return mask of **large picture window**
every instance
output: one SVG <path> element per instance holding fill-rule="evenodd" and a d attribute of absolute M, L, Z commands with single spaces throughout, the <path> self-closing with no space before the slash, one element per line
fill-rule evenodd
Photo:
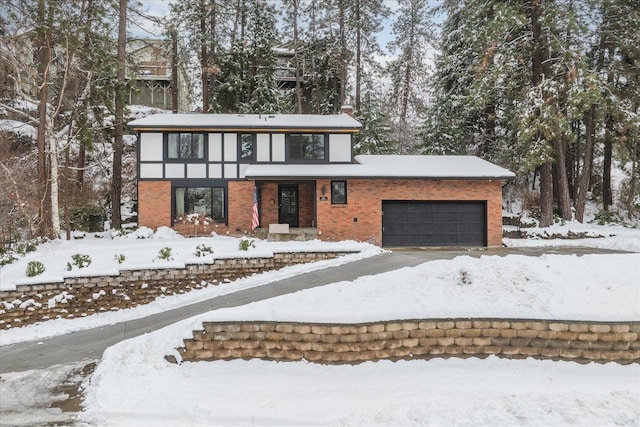
<path fill-rule="evenodd" d="M 314 134 L 298 133 L 298 134 L 289 134 L 289 143 L 288 147 L 289 159 L 294 160 L 324 160 L 326 157 L 326 141 L 325 134 Z"/>
<path fill-rule="evenodd" d="M 204 134 L 200 133 L 168 133 L 168 159 L 204 159 L 205 156 L 204 151 Z"/>
<path fill-rule="evenodd" d="M 212 218 L 213 220 L 220 221 L 225 219 L 225 189 L 218 187 L 179 187 L 175 189 L 175 212 L 177 220 L 188 222 L 190 216 L 195 215 Z"/>

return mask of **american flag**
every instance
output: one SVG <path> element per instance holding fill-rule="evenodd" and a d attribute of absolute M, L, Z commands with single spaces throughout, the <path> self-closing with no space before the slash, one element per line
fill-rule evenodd
<path fill-rule="evenodd" d="M 257 187 L 254 187 L 254 199 L 253 203 L 252 220 L 252 230 L 255 230 L 260 224 L 259 214 L 258 207 L 258 191 Z"/>

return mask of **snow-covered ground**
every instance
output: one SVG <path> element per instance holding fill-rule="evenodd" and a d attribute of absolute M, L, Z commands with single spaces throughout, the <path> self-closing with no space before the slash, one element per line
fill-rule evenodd
<path fill-rule="evenodd" d="M 621 250 L 640 252 L 640 230 L 636 228 L 629 228 L 618 225 L 610 225 L 602 226 L 574 221 L 568 221 L 563 225 L 557 224 L 544 228 L 535 227 L 520 229 L 529 237 L 524 239 L 512 239 L 506 238 L 502 240 L 506 246 L 513 247 L 538 246 L 583 246 L 595 248 Z M 586 235 L 588 238 L 549 239 L 549 236 L 567 236 L 571 235 Z"/>
<path fill-rule="evenodd" d="M 175 234 L 172 230 L 163 228 L 155 233 L 147 228 L 142 228 L 124 238 L 111 239 L 106 237 L 97 238 L 92 234 L 81 239 L 68 241 L 56 240 L 39 246 L 37 251 L 29 253 L 18 261 L 0 269 L 0 280 L 4 289 L 14 289 L 16 283 L 34 283 L 61 280 L 64 275 L 90 276 L 117 272 L 119 268 L 138 268 L 181 267 L 186 262 L 212 262 L 214 257 L 223 258 L 272 256 L 274 252 L 317 251 L 355 251 L 359 252 L 334 259 L 286 267 L 282 269 L 248 277 L 218 286 L 213 285 L 187 293 L 158 299 L 152 303 L 114 312 L 101 313 L 77 319 L 57 319 L 13 329 L 0 331 L 0 346 L 19 342 L 30 341 L 140 318 L 252 287 L 263 286 L 273 282 L 304 273 L 332 266 L 336 266 L 379 254 L 383 250 L 370 244 L 350 241 L 336 242 L 307 241 L 303 242 L 270 242 L 254 239 L 255 248 L 244 251 L 239 250 L 239 238 L 224 236 L 215 236 L 196 238 L 184 238 Z M 76 252 L 91 256 L 92 262 L 88 267 L 66 271 L 66 264 Z M 46 272 L 35 278 L 27 278 L 24 272 L 29 260 L 40 260 L 46 264 Z M 213 249 L 213 254 L 197 258 L 194 253 L 198 245 L 205 245 Z M 157 259 L 159 249 L 171 246 L 173 261 Z M 114 258 L 114 254 L 125 254 L 125 261 L 119 265 Z"/>
<path fill-rule="evenodd" d="M 167 227 L 161 227 L 156 232 L 146 227 L 142 227 L 131 233 L 121 236 L 108 233 L 74 233 L 75 237 L 68 241 L 59 239 L 48 242 L 38 246 L 36 251 L 28 253 L 17 261 L 0 268 L 0 290 L 14 290 L 16 285 L 51 282 L 62 282 L 65 277 L 110 275 L 117 274 L 121 270 L 167 268 L 181 268 L 187 263 L 212 263 L 215 258 L 246 258 L 271 257 L 276 252 L 329 251 L 358 251 L 367 250 L 379 253 L 372 245 L 352 241 L 340 242 L 323 242 L 319 241 L 297 242 L 271 242 L 255 239 L 252 247 L 245 251 L 239 249 L 239 238 L 217 235 L 195 238 L 186 238 Z M 38 261 L 44 264 L 45 270 L 42 274 L 32 277 L 27 277 L 26 271 L 29 261 Z M 72 256 L 76 254 L 87 255 L 91 261 L 90 265 L 80 268 L 74 267 Z M 171 248 L 170 256 L 165 259 L 159 255 L 162 248 Z M 196 256 L 198 246 L 210 249 L 211 253 L 204 251 L 201 257 Z M 68 270 L 68 263 L 72 263 L 72 269 Z"/>
<path fill-rule="evenodd" d="M 265 426 L 449 426 L 636 426 L 640 416 L 640 365 L 621 366 L 611 363 L 606 365 L 528 360 L 503 360 L 493 357 L 486 359 L 369 362 L 354 366 L 318 365 L 306 362 L 225 361 L 170 365 L 151 352 L 139 352 L 141 343 L 152 345 L 158 340 L 146 337 L 134 342 L 127 342 L 108 350 L 93 377 L 85 398 L 86 411 L 80 418 L 94 425 L 109 426 L 206 426 L 256 425 Z"/>
<path fill-rule="evenodd" d="M 620 425 L 637 426 L 640 419 L 640 365 L 588 364 L 532 360 L 458 359 L 402 362 L 369 362 L 354 366 L 327 366 L 301 362 L 236 361 L 171 364 L 164 360 L 205 320 L 240 319 L 304 320 L 353 322 L 402 318 L 479 316 L 640 321 L 640 229 L 589 226 L 589 231 L 608 237 L 584 240 L 582 245 L 597 242 L 599 248 L 613 248 L 637 252 L 632 254 L 581 255 L 509 256 L 458 257 L 448 261 L 433 261 L 418 266 L 312 289 L 232 309 L 214 311 L 117 344 L 106 351 L 86 389 L 85 411 L 80 420 L 91 425 L 276 425 L 280 426 L 331 425 L 393 426 L 432 425 L 540 425 Z M 215 289 L 250 286 L 270 280 L 276 272 L 244 279 Z M 50 322 L 0 333 L 18 342 Z M 519 241 L 508 239 L 506 245 L 564 245 L 578 243 L 570 240 L 541 240 Z M 162 300 L 203 299 L 209 288 Z M 84 318 L 57 324 L 69 330 L 91 319 Z M 7 390 L 6 382 L 18 381 L 18 373 L 3 374 L 2 393 Z M 313 264 L 293 267 L 296 273 L 318 268 Z M 126 311 L 111 314 L 114 322 L 128 315 Z M 373 254 L 373 248 L 363 252 Z"/>

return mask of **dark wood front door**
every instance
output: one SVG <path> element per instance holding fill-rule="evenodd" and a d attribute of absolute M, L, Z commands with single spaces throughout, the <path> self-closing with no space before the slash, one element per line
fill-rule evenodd
<path fill-rule="evenodd" d="M 289 224 L 290 227 L 299 227 L 298 185 L 279 185 L 278 189 L 279 191 L 279 216 L 278 220 L 280 224 Z"/>

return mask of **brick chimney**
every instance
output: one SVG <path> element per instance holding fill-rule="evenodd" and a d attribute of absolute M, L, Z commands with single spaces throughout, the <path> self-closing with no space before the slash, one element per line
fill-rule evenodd
<path fill-rule="evenodd" d="M 353 116 L 353 107 L 350 105 L 345 105 L 341 106 L 341 113 L 345 113 L 351 116 Z"/>

